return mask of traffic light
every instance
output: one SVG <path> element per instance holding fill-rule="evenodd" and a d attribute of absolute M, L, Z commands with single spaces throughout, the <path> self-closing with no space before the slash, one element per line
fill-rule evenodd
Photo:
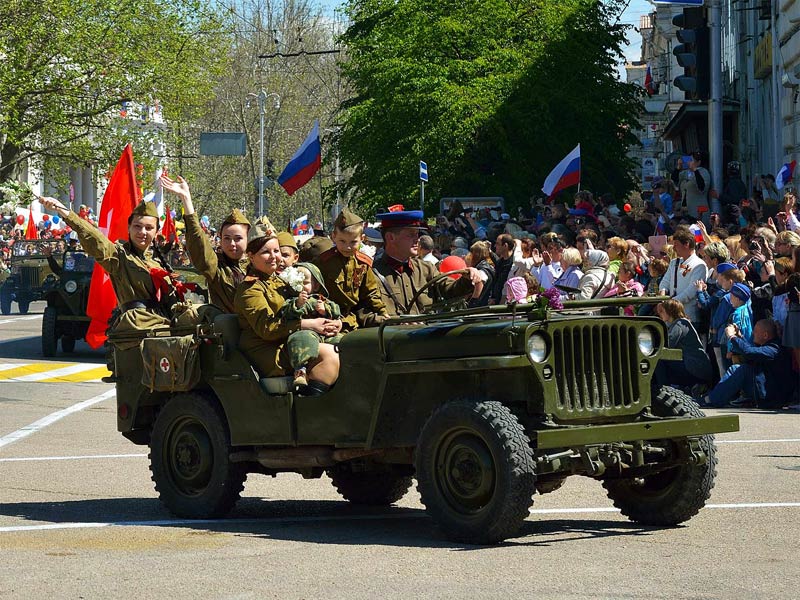
<path fill-rule="evenodd" d="M 680 43 L 673 48 L 673 53 L 676 57 L 678 63 L 683 69 L 683 75 L 676 77 L 673 82 L 675 86 L 685 92 L 687 99 L 708 101 L 710 88 L 709 83 L 710 58 L 709 49 L 709 29 L 707 25 L 703 8 L 685 8 L 682 13 L 675 16 L 672 21 L 678 29 L 676 33 L 677 38 Z"/>

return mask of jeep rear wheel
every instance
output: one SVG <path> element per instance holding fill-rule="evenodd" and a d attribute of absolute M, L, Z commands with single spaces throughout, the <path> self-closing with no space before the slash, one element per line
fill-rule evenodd
<path fill-rule="evenodd" d="M 700 447 L 707 457 L 704 465 L 684 464 L 645 477 L 608 480 L 602 483 L 609 497 L 620 511 L 631 520 L 642 524 L 667 526 L 676 525 L 689 519 L 698 513 L 710 496 L 716 475 L 717 458 L 713 435 L 700 436 Z M 692 398 L 680 391 L 669 387 L 662 387 L 652 400 L 653 411 L 658 417 L 700 417 L 704 415 Z"/>
<path fill-rule="evenodd" d="M 528 515 L 535 490 L 535 463 L 529 440 L 515 416 L 500 402 L 457 401 L 442 405 L 429 418 L 420 435 L 416 457 L 416 472 L 421 499 L 427 510 L 448 537 L 456 541 L 481 544 L 499 542 L 514 535 Z"/>
<path fill-rule="evenodd" d="M 150 466 L 155 487 L 162 502 L 174 515 L 185 518 L 207 518 L 225 516 L 239 499 L 247 473 L 242 465 L 229 461 L 230 443 L 229 433 L 220 409 L 207 398 L 199 394 L 187 393 L 174 396 L 161 410 L 154 424 L 150 445 Z"/>
<path fill-rule="evenodd" d="M 354 470 L 351 463 L 341 463 L 326 470 L 334 486 L 342 497 L 354 504 L 381 506 L 388 506 L 400 500 L 412 485 L 411 468 L 391 465 L 378 465 L 372 469 L 361 471 Z"/>
<path fill-rule="evenodd" d="M 42 348 L 42 353 L 44 357 L 52 357 L 56 355 L 57 351 L 57 345 L 58 339 L 56 331 L 57 323 L 57 309 L 51 306 L 45 307 L 42 323 L 42 336 L 41 340 Z"/>

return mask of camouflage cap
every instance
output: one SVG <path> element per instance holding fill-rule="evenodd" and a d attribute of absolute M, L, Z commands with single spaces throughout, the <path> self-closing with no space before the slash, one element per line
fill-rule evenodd
<path fill-rule="evenodd" d="M 137 216 L 142 217 L 147 216 L 156 218 L 158 221 L 159 217 L 158 210 L 154 202 L 148 201 L 142 201 L 136 206 L 132 212 L 132 216 Z"/>
<path fill-rule="evenodd" d="M 311 262 L 317 258 L 320 255 L 333 247 L 334 245 L 331 239 L 327 237 L 314 237 L 304 242 L 300 248 L 300 260 L 304 262 Z"/>
<path fill-rule="evenodd" d="M 363 219 L 354 213 L 348 208 L 344 207 L 334 222 L 334 229 L 342 230 L 348 227 L 358 225 L 363 223 Z"/>
<path fill-rule="evenodd" d="M 299 251 L 296 241 L 293 235 L 289 232 L 280 232 L 277 234 L 277 238 L 281 247 L 285 246 L 293 248 L 295 251 Z"/>
<path fill-rule="evenodd" d="M 251 224 L 241 210 L 234 208 L 231 212 L 223 221 L 220 226 L 220 231 L 227 225 L 242 224 L 251 227 Z"/>

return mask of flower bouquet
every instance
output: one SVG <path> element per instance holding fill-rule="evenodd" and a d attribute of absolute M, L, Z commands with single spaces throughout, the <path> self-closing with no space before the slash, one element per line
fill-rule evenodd
<path fill-rule="evenodd" d="M 527 302 L 534 304 L 536 306 L 530 311 L 538 318 L 543 319 L 547 318 L 549 310 L 560 310 L 564 308 L 560 293 L 557 288 L 552 288 L 548 289 L 540 288 L 538 293 L 528 297 Z"/>
<path fill-rule="evenodd" d="M 305 279 L 305 275 L 295 267 L 289 266 L 284 269 L 279 275 L 280 278 L 296 292 L 299 294 L 303 289 Z"/>

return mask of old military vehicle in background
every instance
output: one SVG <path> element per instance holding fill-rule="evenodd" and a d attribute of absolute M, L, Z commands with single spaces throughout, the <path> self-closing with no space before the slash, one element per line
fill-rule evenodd
<path fill-rule="evenodd" d="M 627 298 L 568 303 L 564 311 L 547 311 L 534 304 L 485 307 L 439 314 L 392 319 L 379 328 L 362 329 L 345 336 L 340 345 L 341 371 L 337 384 L 323 396 L 301 397 L 291 392 L 291 378 L 260 378 L 237 347 L 239 329 L 236 315 L 218 315 L 212 323 L 170 332 L 149 332 L 144 340 L 114 336 L 118 431 L 133 442 L 150 446 L 150 467 L 159 497 L 173 514 L 186 518 L 222 517 L 234 507 L 248 473 L 296 472 L 309 479 L 327 474 L 343 497 L 356 504 L 388 505 L 401 499 L 416 478 L 423 505 L 449 539 L 467 543 L 495 543 L 515 535 L 528 515 L 535 494 L 553 493 L 572 474 L 596 479 L 623 514 L 639 523 L 669 527 L 690 519 L 704 506 L 714 484 L 717 460 L 713 433 L 738 431 L 737 415 L 706 417 L 689 396 L 671 387 L 652 389 L 652 376 L 659 360 L 680 358 L 680 351 L 666 349 L 667 331 L 656 317 L 625 318 L 621 306 L 654 300 Z M 586 314 L 587 308 L 612 314 Z"/>
<path fill-rule="evenodd" d="M 95 262 L 93 258 L 82 251 L 68 250 L 60 254 L 55 251 L 52 255 L 58 266 L 57 276 L 46 281 L 44 298 L 47 302 L 42 322 L 42 352 L 45 357 L 52 357 L 56 355 L 59 341 L 63 352 L 69 353 L 74 351 L 76 340 L 84 339 L 91 319 L 86 314 L 90 285 Z"/>
<path fill-rule="evenodd" d="M 27 314 L 31 302 L 43 299 L 46 292 L 45 282 L 54 278 L 52 271 L 48 264 L 47 257 L 44 252 L 44 248 L 55 248 L 60 241 L 55 240 L 19 240 L 14 242 L 10 259 L 10 274 L 0 287 L 0 311 L 4 316 L 12 313 L 13 302 L 17 303 L 19 314 Z"/>

